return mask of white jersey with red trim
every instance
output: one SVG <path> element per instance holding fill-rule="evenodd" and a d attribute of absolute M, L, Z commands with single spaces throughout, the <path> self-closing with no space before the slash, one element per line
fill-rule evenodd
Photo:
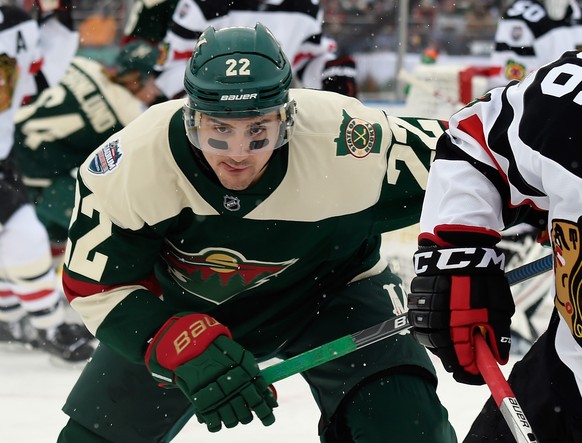
<path fill-rule="evenodd" d="M 44 22 L 41 26 L 21 9 L 9 6 L 0 6 L 0 161 L 8 156 L 13 143 L 14 121 L 15 114 L 25 96 L 36 95 L 39 91 L 38 85 L 52 85 L 57 83 L 63 76 L 78 46 L 78 34 L 59 23 L 56 18 L 51 18 Z"/>
<path fill-rule="evenodd" d="M 570 51 L 552 63 L 546 65 L 528 76 L 520 83 L 515 82 L 504 88 L 496 88 L 452 116 L 447 134 L 439 140 L 436 158 L 431 168 L 420 224 L 421 232 L 426 235 L 433 234 L 439 229 L 454 226 L 454 230 L 488 230 L 499 231 L 519 221 L 525 211 L 531 211 L 542 220 L 548 216 L 547 226 L 554 254 L 555 290 L 555 305 L 561 317 L 556 339 L 556 351 L 560 359 L 573 371 L 582 392 L 582 293 L 579 288 L 582 275 L 582 119 L 582 52 Z"/>
<path fill-rule="evenodd" d="M 209 25 L 219 29 L 234 26 L 245 26 L 254 27 L 258 21 L 263 24 L 273 32 L 284 52 L 291 61 L 295 77 L 300 80 L 303 87 L 321 88 L 321 73 L 325 62 L 335 58 L 336 44 L 332 39 L 322 36 L 323 11 L 320 7 L 319 2 L 314 0 L 291 0 L 249 1 L 215 0 L 211 1 L 193 0 L 180 0 L 175 9 L 170 26 L 163 43 L 163 56 L 157 68 L 162 71 L 156 82 L 159 89 L 168 97 L 175 97 L 183 92 L 183 77 L 187 62 L 199 36 Z"/>
<path fill-rule="evenodd" d="M 559 20 L 553 20 L 549 17 L 546 9 L 541 2 L 533 0 L 517 0 L 506 11 L 497 26 L 495 38 L 495 46 L 491 59 L 492 64 L 502 68 L 500 74 L 490 79 L 490 87 L 502 86 L 513 80 L 521 80 L 528 73 L 557 58 L 567 51 L 582 49 L 582 13 L 579 3 L 574 0 L 570 0 L 570 4 L 563 19 Z"/>

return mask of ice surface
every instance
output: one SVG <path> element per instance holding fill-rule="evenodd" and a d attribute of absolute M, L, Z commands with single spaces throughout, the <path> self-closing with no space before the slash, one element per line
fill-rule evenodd
<path fill-rule="evenodd" d="M 67 417 L 60 409 L 70 389 L 76 381 L 81 369 L 55 366 L 46 354 L 33 351 L 10 351 L 0 347 L 0 443 L 54 443 L 61 428 L 67 422 Z M 276 383 L 280 406 L 276 410 L 276 424 L 264 428 L 256 418 L 251 424 L 221 431 L 215 434 L 208 433 L 194 418 L 174 440 L 175 443 L 190 443 L 203 441 L 207 443 L 271 443 L 275 440 L 279 443 L 318 443 L 317 431 L 318 411 L 306 385 L 301 377 L 295 376 Z M 434 361 L 440 376 L 438 392 L 450 415 L 450 419 L 457 431 L 460 442 L 488 395 L 488 387 L 476 387 L 457 384 L 449 375 L 441 370 L 439 362 Z M 509 372 L 509 365 L 503 368 L 504 374 Z"/>

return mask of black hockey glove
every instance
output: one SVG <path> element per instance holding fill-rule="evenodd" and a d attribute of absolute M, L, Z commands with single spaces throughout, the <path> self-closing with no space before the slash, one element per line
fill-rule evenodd
<path fill-rule="evenodd" d="M 485 383 L 476 365 L 474 346 L 474 335 L 483 331 L 494 356 L 501 365 L 507 363 L 511 344 L 510 331 L 511 318 L 515 310 L 513 299 L 508 282 L 504 274 L 504 256 L 498 249 L 479 247 L 461 247 L 457 248 L 419 249 L 414 256 L 415 271 L 417 275 L 411 282 L 411 293 L 408 298 L 409 320 L 412 326 L 412 334 L 422 344 L 440 358 L 447 372 L 451 372 L 456 380 L 462 383 L 479 385 Z"/>
<path fill-rule="evenodd" d="M 328 61 L 324 66 L 322 73 L 323 78 L 322 83 L 322 89 L 328 91 L 335 92 L 352 97 L 357 97 L 356 68 L 355 60 L 351 56 L 347 56 Z"/>

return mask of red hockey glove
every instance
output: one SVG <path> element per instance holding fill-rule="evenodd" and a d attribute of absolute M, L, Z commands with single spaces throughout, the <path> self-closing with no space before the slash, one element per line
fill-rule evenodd
<path fill-rule="evenodd" d="M 414 256 L 416 277 L 411 281 L 411 293 L 408 298 L 409 316 L 413 336 L 441 359 L 445 368 L 457 381 L 468 384 L 483 384 L 484 380 L 477 369 L 474 348 L 474 334 L 479 333 L 481 326 L 486 332 L 486 339 L 497 361 L 502 364 L 507 363 L 511 344 L 510 331 L 511 318 L 515 310 L 513 299 L 508 282 L 504 274 L 504 256 L 498 249 L 478 247 L 474 248 L 457 248 L 421 249 Z"/>
<path fill-rule="evenodd" d="M 264 379 L 260 374 L 258 366 L 253 355 L 231 339 L 230 330 L 211 317 L 204 314 L 181 313 L 168 320 L 150 342 L 145 356 L 146 365 L 154 378 L 164 384 L 176 384 L 194 404 L 198 421 L 206 424 L 210 432 L 218 432 L 223 424 L 228 428 L 253 421 L 253 411 L 266 427 L 276 421 L 272 411 L 277 405 L 275 397 Z"/>
<path fill-rule="evenodd" d="M 356 68 L 355 60 L 352 57 L 346 56 L 326 62 L 322 73 L 322 89 L 328 91 L 335 92 L 352 97 L 357 97 Z"/>

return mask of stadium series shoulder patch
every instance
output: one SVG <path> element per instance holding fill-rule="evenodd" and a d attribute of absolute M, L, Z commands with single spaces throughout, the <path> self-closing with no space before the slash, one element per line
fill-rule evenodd
<path fill-rule="evenodd" d="M 122 150 L 118 139 L 117 139 L 106 144 L 96 151 L 93 158 L 89 164 L 88 167 L 89 172 L 99 175 L 109 173 L 117 167 L 122 156 Z"/>

